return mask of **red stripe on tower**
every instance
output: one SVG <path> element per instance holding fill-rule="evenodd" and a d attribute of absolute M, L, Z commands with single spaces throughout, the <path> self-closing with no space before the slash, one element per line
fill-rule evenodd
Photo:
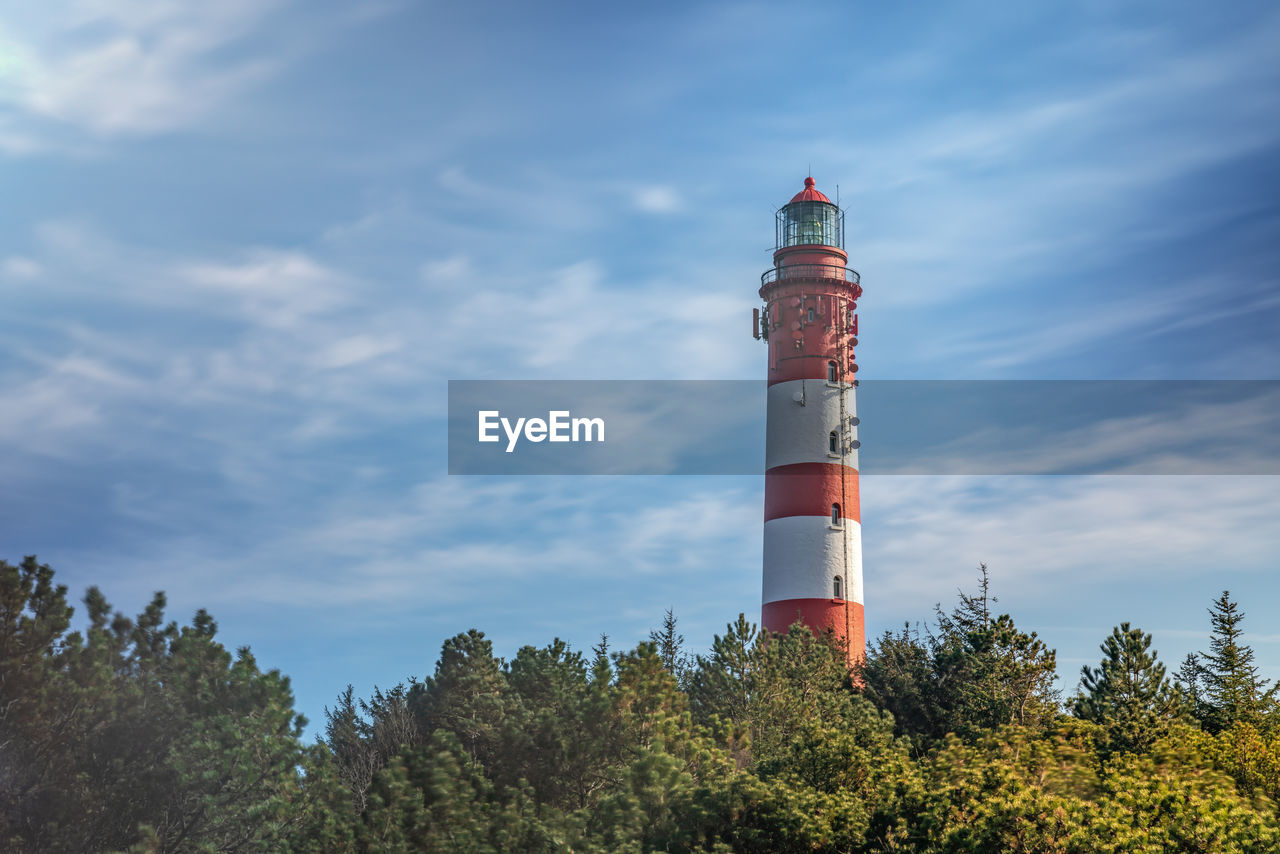
<path fill-rule="evenodd" d="M 759 294 L 765 303 L 754 334 L 769 344 L 762 623 L 771 632 L 785 632 L 797 620 L 818 633 L 830 632 L 847 648 L 850 665 L 865 655 L 855 392 L 856 304 L 862 290 L 857 272 L 848 267 L 843 237 L 843 211 L 815 188 L 813 178 L 805 178 L 805 188 L 778 212 L 774 266 L 763 275 Z"/>
<path fill-rule="evenodd" d="M 767 472 L 764 521 L 791 516 L 823 516 L 828 515 L 833 504 L 842 504 L 844 517 L 860 522 L 857 472 L 842 472 L 839 464 L 817 462 L 775 466 Z"/>

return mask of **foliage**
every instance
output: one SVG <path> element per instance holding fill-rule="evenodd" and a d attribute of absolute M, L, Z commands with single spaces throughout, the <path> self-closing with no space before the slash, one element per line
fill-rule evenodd
<path fill-rule="evenodd" d="M 1245 615 L 1230 597 L 1229 591 L 1224 591 L 1209 609 L 1211 624 L 1210 651 L 1189 658 L 1180 674 L 1189 694 L 1195 699 L 1194 712 L 1208 730 L 1219 733 L 1237 723 L 1244 723 L 1266 729 L 1275 728 L 1277 720 L 1277 685 L 1270 685 L 1259 676 L 1252 648 L 1243 642 L 1242 622 Z"/>
<path fill-rule="evenodd" d="M 992 616 L 985 574 L 979 595 L 965 596 L 931 628 L 885 635 L 858 674 L 847 673 L 843 649 L 797 625 L 784 634 L 762 633 L 740 614 L 703 656 L 687 657 L 671 611 L 651 641 L 614 653 L 603 638 L 588 658 L 557 639 L 502 660 L 479 630 L 445 640 L 432 675 L 358 698 L 349 686 L 328 710 L 321 744 L 304 746 L 285 677 L 261 670 L 247 649 L 233 656 L 214 640 L 216 626 L 203 611 L 185 628 L 164 620 L 161 594 L 135 621 L 114 613 L 96 588 L 86 595 L 87 630 L 69 633 L 73 613 L 50 569 L 31 560 L 0 567 L 0 848 L 13 851 L 471 852 L 1063 852 L 1260 852 L 1280 850 L 1280 746 L 1233 607 L 1219 600 L 1212 648 L 1196 660 L 1196 689 L 1176 696 L 1144 633 L 1123 623 L 1103 642 L 1100 666 L 1086 668 L 1069 716 L 1059 715 L 1051 687 L 1054 654 L 1005 616 Z M 1207 725 L 1179 711 L 1189 705 L 1201 712 Z"/>
<path fill-rule="evenodd" d="M 867 696 L 894 716 L 899 733 L 913 737 L 921 747 L 933 744 L 951 732 L 973 739 L 992 728 L 1012 723 L 1042 729 L 1052 722 L 1058 712 L 1058 699 L 1054 686 L 1056 655 L 1035 634 L 1019 630 L 1009 615 L 992 616 L 987 566 L 980 565 L 980 592 L 974 596 L 960 591 L 958 604 L 949 612 L 936 608 L 936 631 L 919 632 L 906 625 L 898 634 L 888 633 L 870 644 L 860 675 Z"/>
<path fill-rule="evenodd" d="M 124 849 L 148 837 L 159 850 L 191 850 L 198 846 L 216 850 L 266 849 L 282 841 L 308 809 L 297 769 L 309 758 L 299 739 L 304 721 L 293 712 L 288 680 L 275 671 L 262 672 L 246 648 L 233 655 L 215 641 L 216 623 L 202 610 L 185 628 L 164 620 L 165 597 L 158 593 L 136 621 L 115 613 L 96 587 L 86 594 L 87 632 L 67 632 L 73 611 L 65 602 L 66 587 L 52 585 L 53 570 L 29 557 L 16 567 L 0 560 L 0 847 L 8 851 L 79 852 Z"/>
<path fill-rule="evenodd" d="M 1275 804 L 1280 804 L 1280 734 L 1266 736 L 1249 723 L 1237 722 L 1229 728 L 1218 733 L 1204 751 L 1212 759 L 1214 767 L 1230 775 L 1236 782 L 1242 793 L 1249 796 L 1260 795 L 1270 799 Z"/>
<path fill-rule="evenodd" d="M 1125 622 L 1118 626 L 1100 647 L 1104 656 L 1098 668 L 1082 667 L 1082 690 L 1070 705 L 1078 717 L 1103 725 L 1107 732 L 1106 751 L 1128 752 L 1146 750 L 1168 723 L 1180 713 L 1179 698 L 1165 674 L 1165 668 L 1150 649 L 1151 636 Z"/>
<path fill-rule="evenodd" d="M 1176 729 L 1155 744 L 1147 755 L 1124 755 L 1100 769 L 1092 758 L 1090 730 L 1066 728 L 1043 735 L 1022 727 L 1004 727 L 970 745 L 953 736 L 925 761 L 917 784 L 904 787 L 899 802 L 881 813 L 872 834 L 882 845 L 871 850 L 914 852 L 1116 852 L 1271 852 L 1280 842 L 1280 830 L 1269 805 L 1257 805 L 1237 790 L 1230 779 L 1206 769 L 1207 761 Z"/>
<path fill-rule="evenodd" d="M 677 631 L 677 620 L 673 609 L 669 608 L 664 614 L 662 629 L 650 631 L 649 640 L 656 645 L 659 656 L 668 672 L 675 676 L 682 688 L 686 682 L 690 665 L 690 658 L 684 649 L 685 637 Z"/>

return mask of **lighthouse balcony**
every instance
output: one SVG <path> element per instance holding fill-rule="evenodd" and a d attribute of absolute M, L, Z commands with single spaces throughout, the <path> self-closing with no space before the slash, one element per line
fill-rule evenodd
<path fill-rule="evenodd" d="M 844 266 L 831 264 L 792 264 L 773 268 L 765 272 L 761 277 L 762 287 L 784 280 L 811 280 L 836 281 L 858 285 L 861 281 L 857 271 Z"/>

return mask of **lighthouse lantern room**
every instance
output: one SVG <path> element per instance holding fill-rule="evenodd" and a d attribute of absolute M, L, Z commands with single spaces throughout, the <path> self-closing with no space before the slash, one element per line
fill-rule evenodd
<path fill-rule="evenodd" d="M 830 633 L 847 648 L 850 665 L 862 658 L 865 650 L 858 474 L 856 388 L 857 302 L 862 292 L 859 274 L 849 266 L 844 244 L 844 212 L 816 187 L 813 177 L 777 214 L 774 266 L 762 275 L 759 295 L 765 304 L 755 312 L 753 335 L 768 345 L 767 431 L 763 561 L 762 626 L 783 633 L 798 620 L 818 634 Z"/>

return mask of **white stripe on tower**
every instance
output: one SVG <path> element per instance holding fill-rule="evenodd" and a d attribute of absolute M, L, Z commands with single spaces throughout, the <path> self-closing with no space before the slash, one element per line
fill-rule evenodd
<path fill-rule="evenodd" d="M 858 465 L 858 452 L 848 441 L 856 438 L 856 427 L 846 423 L 841 434 L 841 386 L 821 379 L 782 381 L 768 387 L 766 438 L 766 471 L 781 466 L 798 463 L 830 463 L 848 466 L 856 472 Z M 851 386 L 845 385 L 845 419 L 856 416 L 855 394 Z M 830 432 L 835 432 L 840 443 L 835 453 L 830 450 Z"/>
<path fill-rule="evenodd" d="M 764 527 L 764 563 L 785 570 L 765 574 L 763 588 L 763 603 L 794 599 L 845 599 L 858 603 L 862 603 L 861 560 L 861 530 L 859 522 L 846 518 L 838 525 L 833 525 L 829 517 L 809 516 L 792 516 L 767 520 Z M 847 586 L 842 579 L 842 590 L 838 595 L 834 588 L 834 579 L 840 576 L 848 577 Z M 846 572 L 846 553 L 851 559 Z"/>

